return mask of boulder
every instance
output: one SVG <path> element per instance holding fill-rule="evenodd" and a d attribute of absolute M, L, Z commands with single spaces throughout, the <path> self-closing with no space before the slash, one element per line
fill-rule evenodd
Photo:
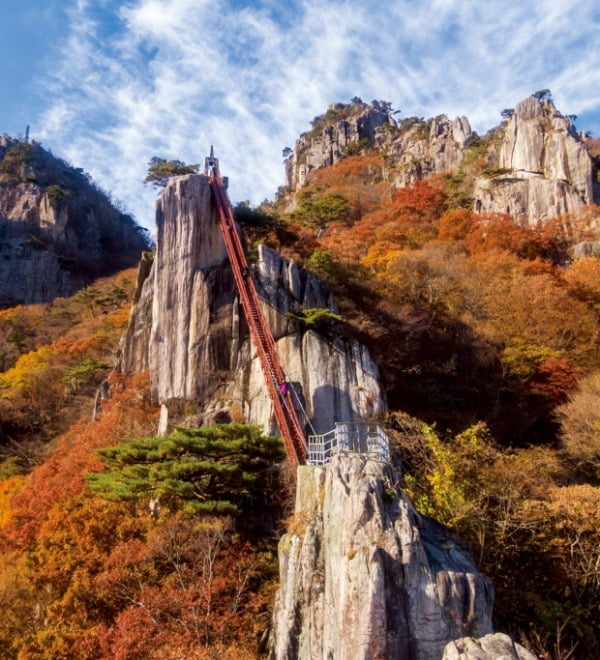
<path fill-rule="evenodd" d="M 508 635 L 499 633 L 485 635 L 481 638 L 464 637 L 451 642 L 445 647 L 442 660 L 537 660 L 536 656 L 522 646 L 514 642 Z"/>

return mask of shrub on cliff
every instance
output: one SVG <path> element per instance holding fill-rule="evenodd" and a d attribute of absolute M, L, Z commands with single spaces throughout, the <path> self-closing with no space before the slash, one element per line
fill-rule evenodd
<path fill-rule="evenodd" d="M 31 163 L 34 157 L 34 149 L 33 145 L 22 142 L 18 142 L 9 147 L 6 151 L 4 157 L 0 163 L 0 180 L 4 182 L 16 183 L 27 180 L 26 166 Z"/>
<path fill-rule="evenodd" d="M 178 160 L 168 160 L 157 157 L 153 157 L 148 164 L 148 172 L 145 181 L 159 188 L 164 188 L 171 177 L 176 176 L 198 173 L 199 164 L 190 165 Z"/>

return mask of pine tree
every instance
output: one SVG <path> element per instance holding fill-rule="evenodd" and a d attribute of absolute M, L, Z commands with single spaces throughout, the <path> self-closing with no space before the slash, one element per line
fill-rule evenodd
<path fill-rule="evenodd" d="M 150 497 L 173 509 L 181 508 L 187 513 L 231 514 L 240 511 L 268 487 L 273 463 L 284 457 L 280 439 L 263 435 L 259 427 L 242 424 L 230 424 L 191 429 L 181 428 L 168 436 L 147 438 L 129 439 L 116 446 L 99 450 L 98 455 L 109 471 L 87 475 L 88 484 L 93 491 L 109 500 L 135 500 L 145 497 Z"/>

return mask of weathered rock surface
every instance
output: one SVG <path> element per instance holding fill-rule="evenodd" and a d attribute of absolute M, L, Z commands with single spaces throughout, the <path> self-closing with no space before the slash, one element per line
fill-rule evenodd
<path fill-rule="evenodd" d="M 570 119 L 560 114 L 549 99 L 541 100 L 532 96 L 518 104 L 506 125 L 500 148 L 498 166 L 500 174 L 491 178 L 479 177 L 476 183 L 474 195 L 476 212 L 507 212 L 522 223 L 534 225 L 541 221 L 562 214 L 575 211 L 584 205 L 594 203 L 594 192 L 592 159 L 582 140 L 575 130 Z"/>
<path fill-rule="evenodd" d="M 14 305 L 49 301 L 58 296 L 68 296 L 100 275 L 106 275 L 137 263 L 142 251 L 148 247 L 147 239 L 131 218 L 116 210 L 106 196 L 91 185 L 87 177 L 80 171 L 55 158 L 36 144 L 20 142 L 6 136 L 0 136 L 0 196 L 0 308 Z"/>
<path fill-rule="evenodd" d="M 487 635 L 479 639 L 468 637 L 455 640 L 449 643 L 444 650 L 442 660 L 537 660 L 536 656 L 520 645 L 512 641 L 509 636 L 501 633 Z"/>
<path fill-rule="evenodd" d="M 370 106 L 361 103 L 357 105 L 352 113 L 344 119 L 338 120 L 333 119 L 329 122 L 319 131 L 313 131 L 302 134 L 295 144 L 295 148 L 285 164 L 286 186 L 291 190 L 295 190 L 303 186 L 306 181 L 307 174 L 313 169 L 331 165 L 347 154 L 350 146 L 355 145 L 362 141 L 373 143 L 377 132 L 382 126 L 395 125 L 394 120 L 390 118 L 385 110 L 378 102 L 374 101 Z M 337 106 L 334 104 L 328 111 L 334 115 Z"/>
<path fill-rule="evenodd" d="M 450 121 L 444 114 L 426 121 L 415 118 L 406 119 L 398 125 L 381 104 L 375 101 L 371 105 L 361 104 L 345 106 L 345 111 L 350 114 L 345 120 L 328 122 L 319 132 L 312 131 L 301 135 L 292 153 L 285 163 L 286 185 L 291 192 L 297 190 L 305 184 L 307 175 L 311 170 L 332 165 L 351 150 L 366 146 L 376 146 L 381 153 L 385 153 L 389 179 L 397 186 L 403 186 L 415 180 L 425 178 L 437 172 L 449 172 L 458 169 L 462 160 L 465 147 L 473 136 L 467 117 L 458 117 Z"/>
<path fill-rule="evenodd" d="M 414 118 L 403 121 L 395 132 L 388 132 L 379 136 L 380 149 L 386 153 L 391 181 L 400 188 L 416 180 L 424 179 L 436 173 L 456 172 L 460 168 L 464 155 L 465 149 L 473 135 L 468 119 L 464 116 L 450 120 L 446 115 L 440 115 L 425 122 Z"/>
<path fill-rule="evenodd" d="M 173 178 L 157 205 L 157 250 L 151 270 L 143 282 L 120 353 L 118 369 L 126 374 L 149 369 L 153 391 L 162 405 L 174 407 L 183 400 L 194 403 L 195 423 L 226 421 L 239 415 L 272 431 L 272 412 L 259 361 L 237 302 L 234 285 L 218 223 L 211 205 L 207 180 L 201 175 Z M 366 348 L 355 341 L 346 341 L 305 329 L 285 316 L 289 312 L 312 308 L 336 309 L 324 282 L 262 246 L 253 273 L 265 315 L 272 329 L 288 381 L 294 384 L 299 408 L 304 408 L 316 432 L 330 431 L 335 421 L 360 421 L 381 415 L 385 409 L 377 369 Z"/>
<path fill-rule="evenodd" d="M 490 633 L 493 592 L 489 580 L 476 570 L 467 552 L 438 524 L 417 514 L 409 500 L 395 488 L 398 476 L 391 466 L 359 456 L 335 456 L 327 468 L 299 467 L 294 528 L 280 540 L 280 585 L 273 620 L 271 657 L 275 659 L 344 659 L 399 658 L 431 660 L 441 657 L 448 642 L 466 636 L 480 637 Z"/>

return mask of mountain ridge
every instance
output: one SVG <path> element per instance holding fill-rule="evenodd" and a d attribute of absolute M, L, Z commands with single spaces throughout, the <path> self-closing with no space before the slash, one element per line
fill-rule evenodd
<path fill-rule="evenodd" d="M 548 91 L 543 90 L 519 102 L 514 109 L 503 111 L 503 121 L 482 137 L 473 132 L 467 118 L 463 116 L 451 120 L 444 114 L 425 120 L 414 116 L 397 121 L 389 103 L 374 101 L 369 105 L 357 99 L 348 104 L 332 104 L 326 113 L 313 119 L 313 128 L 299 137 L 293 149 L 285 150 L 285 186 L 281 193 L 293 196 L 303 187 L 312 171 L 332 165 L 344 157 L 372 149 L 381 155 L 385 163 L 383 177 L 395 187 L 401 187 L 436 174 L 462 176 L 461 187 L 476 212 L 501 212 L 511 214 L 520 223 L 532 225 L 600 201 L 597 159 L 590 153 L 584 137 L 575 130 L 572 117 L 562 115 L 555 107 Z"/>
<path fill-rule="evenodd" d="M 139 227 L 129 215 L 118 209 L 81 169 L 72 167 L 43 148 L 39 143 L 17 140 L 4 135 L 0 139 L 0 308 L 23 304 L 48 302 L 59 296 L 69 296 L 95 279 L 136 264 L 142 251 L 149 248 L 150 242 L 145 231 Z"/>

